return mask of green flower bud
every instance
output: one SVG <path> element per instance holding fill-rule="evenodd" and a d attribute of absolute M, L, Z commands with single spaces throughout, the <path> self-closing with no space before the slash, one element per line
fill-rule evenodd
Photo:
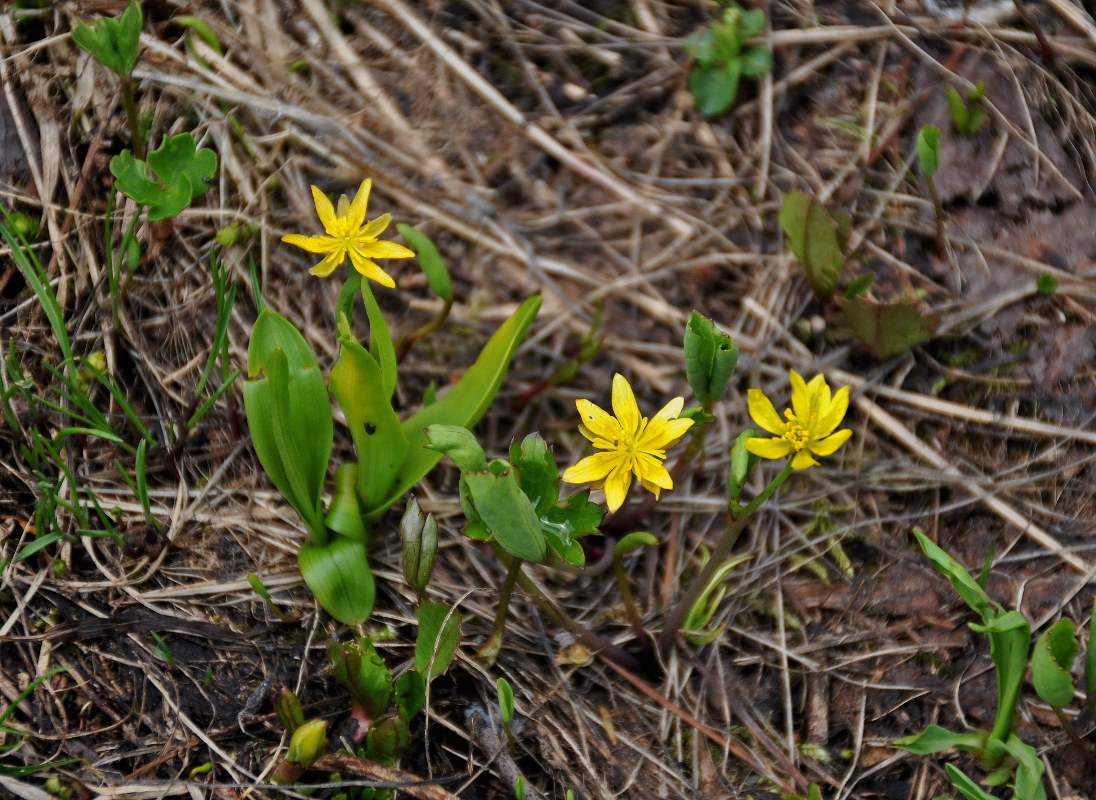
<path fill-rule="evenodd" d="M 407 582 L 416 592 L 421 600 L 425 595 L 425 591 L 430 579 L 438 546 L 438 526 L 433 514 L 424 514 L 414 498 L 410 496 L 400 526 L 400 533 L 404 548 L 404 575 Z"/>
<path fill-rule="evenodd" d="M 296 729 L 291 738 L 286 758 L 290 762 L 306 769 L 310 766 L 321 756 L 326 745 L 326 729 L 328 724 L 326 720 L 311 720 Z"/>
<path fill-rule="evenodd" d="M 299 699 L 289 688 L 283 687 L 274 701 L 276 711 L 286 731 L 292 734 L 304 724 L 303 711 Z"/>

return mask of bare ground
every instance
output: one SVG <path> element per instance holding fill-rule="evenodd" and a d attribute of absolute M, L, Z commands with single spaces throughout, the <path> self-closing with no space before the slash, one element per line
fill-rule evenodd
<path fill-rule="evenodd" d="M 4 103 L 0 104 L 0 170 L 6 207 L 44 218 L 38 253 L 57 292 L 77 356 L 101 352 L 129 402 L 159 442 L 187 415 L 211 342 L 215 305 L 208 265 L 213 234 L 234 222 L 257 230 L 220 253 L 240 291 L 228 340 L 235 363 L 244 365 L 257 276 L 265 302 L 301 326 L 323 363 L 335 358 L 332 314 L 339 285 L 309 276 L 307 256 L 279 243 L 283 234 L 315 227 L 308 186 L 351 192 L 366 175 L 375 181 L 371 208 L 431 233 L 453 271 L 457 301 L 451 320 L 403 364 L 397 401 L 411 409 L 429 382 L 452 381 L 518 301 L 538 290 L 545 304 L 479 434 L 492 454 L 539 429 L 565 465 L 583 455 L 573 399 L 605 403 L 612 373 L 628 375 L 645 410 L 687 391 L 680 349 L 684 321 L 694 308 L 717 321 L 743 349 L 743 360 L 713 425 L 705 459 L 638 523 L 663 542 L 627 564 L 649 630 L 659 630 L 664 611 L 722 529 L 728 445 L 746 423 L 746 388 L 786 397 L 788 368 L 852 387 L 851 442 L 821 467 L 798 474 L 750 526 L 718 620 L 727 629 L 708 647 L 678 647 L 645 675 L 625 675 L 608 660 L 577 658 L 567 639 L 519 593 L 496 671 L 486 672 L 470 658 L 489 629 L 502 570 L 489 552 L 463 538 L 453 471 L 439 467 L 415 493 L 442 521 L 443 547 L 431 592 L 464 611 L 464 644 L 450 673 L 436 681 L 395 780 L 430 780 L 461 798 L 508 798 L 514 766 L 529 778 L 531 797 L 766 797 L 820 783 L 824 798 L 932 798 L 951 791 L 942 764 L 949 759 L 979 775 L 967 758 L 915 758 L 889 743 L 934 722 L 958 729 L 991 725 L 996 693 L 985 639 L 968 630 L 969 612 L 910 544 L 909 531 L 921 528 L 973 569 L 993 550 L 989 593 L 1042 628 L 1064 615 L 1086 622 L 1091 605 L 1096 334 L 1093 327 L 1096 24 L 1071 0 L 973 8 L 970 19 L 914 3 L 766 4 L 774 72 L 744 84 L 732 113 L 708 121 L 692 107 L 681 41 L 713 11 L 701 2 L 343 2 L 148 2 L 137 79 L 155 136 L 193 130 L 222 163 L 209 192 L 169 228 L 139 228 L 146 249 L 113 323 L 105 275 L 102 221 L 111 184 L 109 159 L 129 144 L 116 78 L 77 49 L 68 33 L 80 15 L 118 13 L 120 2 L 69 2 L 0 14 Z M 295 568 L 303 527 L 257 466 L 234 386 L 180 448 L 152 450 L 147 473 L 157 535 L 118 468 L 134 473 L 134 455 L 100 438 L 71 438 L 62 455 L 71 482 L 95 495 L 127 542 L 82 537 L 63 507 L 54 518 L 65 539 L 24 560 L 10 560 L 34 538 L 43 489 L 23 450 L 33 430 L 48 438 L 70 423 L 58 412 L 0 427 L 0 694 L 11 704 L 32 678 L 66 667 L 13 707 L 0 741 L 5 768 L 77 759 L 38 775 L 0 776 L 0 793 L 38 799 L 49 774 L 82 797 L 248 796 L 265 793 L 286 741 L 269 698 L 282 685 L 298 691 L 308 715 L 341 721 L 348 699 L 324 668 L 327 638 L 349 634 L 318 610 Z M 937 319 L 933 338 L 882 363 L 839 328 L 836 307 L 815 300 L 779 231 L 780 192 L 799 188 L 853 216 L 852 251 L 844 277 L 871 270 L 877 299 L 915 299 Z M 49 394 L 58 345 L 21 272 L 0 259 L 0 319 L 7 391 L 17 363 L 35 392 Z M 372 631 L 391 630 L 381 648 L 393 667 L 407 662 L 413 635 L 413 593 L 403 584 L 393 511 L 371 550 L 381 588 Z M 1027 687 L 1018 732 L 1042 754 L 1051 798 L 1092 797 L 1091 778 L 1046 705 Z M 584 625 L 635 648 L 609 573 L 535 575 Z M 932 210 L 913 164 L 915 131 L 930 122 L 943 129 L 939 189 L 948 213 L 946 253 L 934 252 Z M 407 261 L 394 267 L 400 290 L 379 295 L 395 334 L 418 328 L 440 305 Z M 969 138 L 950 132 L 944 90 L 986 82 L 990 122 Z M 514 684 L 520 716 L 513 763 L 476 714 L 493 708 L 497 675 Z M 567 384 L 538 392 L 587 331 L 601 303 L 603 350 Z M 118 402 L 98 386 L 91 397 L 133 444 L 137 439 Z M 178 24 L 182 13 L 203 18 L 221 43 L 220 54 Z M 288 619 L 277 618 L 245 579 L 259 575 Z M 133 208 L 115 208 L 115 244 Z M 1034 287 L 1044 272 L 1060 284 L 1047 296 Z M 349 436 L 338 436 L 336 456 L 351 454 Z"/>

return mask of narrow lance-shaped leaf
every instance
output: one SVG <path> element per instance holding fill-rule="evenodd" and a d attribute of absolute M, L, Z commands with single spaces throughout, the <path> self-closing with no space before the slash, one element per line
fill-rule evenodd
<path fill-rule="evenodd" d="M 415 670 L 424 676 L 428 682 L 442 674 L 452 662 L 460 641 L 460 631 L 461 617 L 459 610 L 431 601 L 422 603 L 416 613 L 419 629 L 415 646 Z"/>
<path fill-rule="evenodd" d="M 362 281 L 361 290 L 370 326 L 369 351 L 379 366 L 385 396 L 390 400 L 395 389 L 397 381 L 397 361 L 390 331 L 386 321 L 367 281 Z"/>
<path fill-rule="evenodd" d="M 409 243 L 416 254 L 422 269 L 432 290 L 437 295 L 444 301 L 453 302 L 453 290 L 449 270 L 432 240 L 427 235 L 408 225 L 402 223 L 397 225 L 398 231 Z"/>

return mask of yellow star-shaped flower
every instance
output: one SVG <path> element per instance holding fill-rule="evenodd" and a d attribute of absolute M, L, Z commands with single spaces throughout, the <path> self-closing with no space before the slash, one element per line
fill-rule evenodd
<path fill-rule="evenodd" d="M 290 234 L 283 237 L 283 241 L 313 253 L 327 253 L 324 259 L 310 270 L 312 274 L 327 278 L 348 256 L 354 268 L 363 276 L 390 288 L 395 288 L 395 281 L 374 262 L 372 258 L 407 258 L 416 255 L 410 249 L 394 242 L 378 240 L 378 236 L 386 229 L 392 218 L 387 213 L 367 223 L 365 219 L 372 180 L 365 179 L 351 202 L 344 195 L 339 198 L 337 210 L 326 196 L 315 186 L 311 187 L 317 214 L 327 235 Z"/>
<path fill-rule="evenodd" d="M 614 513 L 623 504 L 634 475 L 644 487 L 658 497 L 661 489 L 673 489 L 672 478 L 662 463 L 666 449 L 673 445 L 694 424 L 692 419 L 678 419 L 684 403 L 683 397 L 674 398 L 650 420 L 641 416 L 631 387 L 623 376 L 615 374 L 612 388 L 612 405 L 615 417 L 586 399 L 577 400 L 576 405 L 582 419 L 581 432 L 597 449 L 606 451 L 586 457 L 563 473 L 562 480 L 571 483 L 592 482 L 593 488 L 604 488 L 608 510 Z"/>
<path fill-rule="evenodd" d="M 820 463 L 813 457 L 830 455 L 846 442 L 852 432 L 848 428 L 834 432 L 846 414 L 849 400 L 849 387 L 843 387 L 833 396 L 822 374 L 817 375 L 808 384 L 794 369 L 790 372 L 792 409 L 785 409 L 786 422 L 780 418 L 770 400 L 759 389 L 750 389 L 748 396 L 749 412 L 756 424 L 773 435 L 774 439 L 752 438 L 746 440 L 745 446 L 749 452 L 766 459 L 780 459 L 794 454 L 791 464 L 794 469 L 803 469 Z"/>

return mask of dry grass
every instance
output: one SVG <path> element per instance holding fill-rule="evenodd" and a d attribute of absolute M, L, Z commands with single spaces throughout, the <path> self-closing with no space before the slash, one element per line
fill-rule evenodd
<path fill-rule="evenodd" d="M 679 348 L 684 322 L 693 308 L 716 320 L 741 346 L 744 359 L 712 426 L 706 458 L 642 521 L 664 544 L 628 563 L 651 631 L 722 526 L 728 446 L 744 424 L 747 386 L 783 396 L 789 367 L 853 387 L 852 439 L 840 456 L 794 478 L 749 529 L 713 645 L 667 653 L 657 675 L 626 675 L 611 661 L 569 664 L 568 640 L 520 594 L 515 600 L 498 669 L 488 674 L 470 658 L 492 619 L 501 566 L 463 537 L 452 472 L 439 467 L 415 493 L 441 519 L 445 540 L 431 593 L 463 609 L 465 645 L 451 672 L 432 686 L 428 712 L 397 772 L 363 774 L 365 780 L 434 781 L 457 797 L 507 797 L 516 769 L 529 777 L 532 797 L 760 797 L 820 782 L 825 798 L 930 798 L 948 790 L 940 760 L 913 758 L 888 743 L 929 723 L 984 726 L 995 702 L 986 645 L 963 627 L 964 610 L 906 541 L 920 527 L 971 566 L 995 548 L 990 592 L 1043 625 L 1063 614 L 1084 620 L 1093 576 L 1094 258 L 1096 25 L 1073 0 L 1024 4 L 1050 42 L 1047 54 L 1010 3 L 975 7 L 968 24 L 916 3 L 766 4 L 775 72 L 745 84 L 731 114 L 706 121 L 692 107 L 681 39 L 709 17 L 703 2 L 476 0 L 148 2 L 137 79 L 156 136 L 191 130 L 219 155 L 221 169 L 209 192 L 168 231 L 140 228 L 147 251 L 112 325 L 101 235 L 111 157 L 129 143 L 114 77 L 77 49 L 68 33 L 79 15 L 118 12 L 119 2 L 62 2 L 34 12 L 1 12 L 0 178 L 4 205 L 43 214 L 42 249 L 78 356 L 99 351 L 158 442 L 186 415 L 211 341 L 215 306 L 208 268 L 213 233 L 233 222 L 257 224 L 258 235 L 221 253 L 240 294 L 229 335 L 233 361 L 243 365 L 254 312 L 249 261 L 257 263 L 265 302 L 297 324 L 328 364 L 337 352 L 330 322 L 338 286 L 307 275 L 308 261 L 278 238 L 314 225 L 308 184 L 344 192 L 373 177 L 372 207 L 430 232 L 450 263 L 459 299 L 450 322 L 403 365 L 397 401 L 409 409 L 430 381 L 451 381 L 518 301 L 538 290 L 545 304 L 479 434 L 493 454 L 532 430 L 542 431 L 563 464 L 581 456 L 573 399 L 603 402 L 613 372 L 627 374 L 647 410 L 687 391 Z M 246 434 L 237 386 L 172 458 L 150 455 L 151 508 L 167 534 L 152 537 L 116 462 L 132 473 L 133 456 L 102 440 L 70 441 L 65 462 L 129 537 L 128 547 L 76 536 L 27 560 L 6 562 L 0 584 L 0 693 L 5 704 L 50 667 L 68 667 L 18 704 L 0 741 L 5 766 L 77 758 L 55 771 L 95 798 L 290 794 L 267 785 L 285 744 L 269 696 L 280 685 L 296 689 L 310 714 L 340 720 L 347 698 L 324 671 L 327 637 L 346 633 L 316 609 L 295 568 L 302 526 L 259 469 Z M 814 299 L 779 233 L 780 192 L 796 188 L 849 211 L 854 219 L 849 275 L 871 268 L 880 298 L 918 297 L 939 319 L 935 338 L 882 364 L 833 327 L 835 309 Z M 991 122 L 971 143 L 945 138 L 954 153 L 946 258 L 932 253 L 932 212 L 909 170 L 917 127 L 947 124 L 943 91 L 986 79 Z M 0 341 L 43 392 L 58 351 L 43 314 L 9 259 L 0 259 Z M 14 431 L 0 427 L 0 560 L 34 540 L 34 506 L 43 496 Z M 381 588 L 373 629 L 393 631 L 384 649 L 392 665 L 408 659 L 415 596 L 403 585 L 393 518 L 387 518 L 372 552 Z M 634 644 L 608 573 L 571 576 L 533 574 L 582 622 L 627 647 Z M 1029 692 L 1020 734 L 1041 748 L 1058 798 L 1091 792 L 1052 716 Z M 404 262 L 381 301 L 397 334 L 421 326 L 438 307 L 423 278 Z M 568 385 L 514 404 L 571 353 L 603 303 L 604 350 Z M 521 718 L 513 760 L 475 713 L 492 707 L 497 675 L 513 683 Z M 224 47 L 219 54 L 171 20 L 183 12 L 206 20 Z M 0 796 L 43 797 L 39 777 L 0 777 Z M 276 619 L 245 580 L 257 573 L 293 622 Z M 100 390 L 92 398 L 131 436 L 117 403 Z M 1057 294 L 1038 296 L 1032 282 L 1045 271 L 1061 282 Z M 53 414 L 31 423 L 50 435 L 67 423 Z M 846 574 L 831 551 L 839 541 L 852 561 Z M 175 661 L 168 664 L 149 633 L 164 637 Z M 409 785 L 407 796 L 438 797 L 437 790 Z M 56 524 L 73 535 L 75 521 L 62 511 Z M 115 236 L 134 210 L 116 209 Z"/>

